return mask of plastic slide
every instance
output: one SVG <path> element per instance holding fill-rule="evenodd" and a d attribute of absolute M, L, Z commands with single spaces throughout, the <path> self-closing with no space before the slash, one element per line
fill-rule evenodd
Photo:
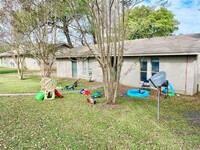
<path fill-rule="evenodd" d="M 55 89 L 55 93 L 57 97 L 58 96 L 60 98 L 64 98 L 64 96 L 59 93 L 58 90 Z"/>
<path fill-rule="evenodd" d="M 171 93 L 167 94 L 170 96 L 174 96 L 175 94 L 173 86 L 169 83 L 169 86 Z"/>
<path fill-rule="evenodd" d="M 42 101 L 44 99 L 45 93 L 44 91 L 41 91 L 35 95 L 35 98 L 39 100 L 40 101 Z"/>
<path fill-rule="evenodd" d="M 165 88 L 163 92 L 166 93 L 168 93 L 168 96 L 175 96 L 175 94 L 173 86 L 169 83 L 168 82 L 168 86 L 170 90 L 170 91 L 169 93 L 168 88 Z"/>

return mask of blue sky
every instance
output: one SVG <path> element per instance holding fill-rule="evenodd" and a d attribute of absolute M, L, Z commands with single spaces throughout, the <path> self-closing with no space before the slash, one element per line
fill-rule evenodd
<path fill-rule="evenodd" d="M 170 2 L 168 6 L 167 5 L 167 9 L 171 10 L 174 14 L 176 19 L 180 22 L 179 29 L 175 34 L 187 34 L 196 33 L 200 33 L 200 3 L 198 6 L 199 0 L 169 0 Z M 156 1 L 154 0 L 145 0 L 145 3 L 151 5 Z"/>

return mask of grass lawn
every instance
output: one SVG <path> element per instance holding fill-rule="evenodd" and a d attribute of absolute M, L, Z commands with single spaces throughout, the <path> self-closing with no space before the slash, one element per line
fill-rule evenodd
<path fill-rule="evenodd" d="M 104 105 L 103 97 L 97 100 L 97 104 L 92 106 L 86 103 L 86 97 L 77 93 L 67 93 L 63 99 L 57 98 L 54 100 L 37 101 L 33 96 L 7 97 L 0 97 L 0 149 L 86 149 L 170 149 L 200 149 L 200 127 L 195 125 L 195 122 L 191 122 L 188 116 L 192 114 L 199 114 L 200 102 L 199 95 L 191 97 L 190 96 L 170 97 L 167 99 L 161 98 L 161 114 L 159 122 L 156 118 L 157 112 L 157 100 L 151 98 L 145 99 L 141 99 L 126 97 L 118 97 L 116 105 L 108 106 Z M 39 90 L 39 85 L 40 78 L 36 77 L 27 77 L 27 79 L 20 81 L 15 77 L 5 77 L 0 77 L 0 93 L 6 93 L 13 92 L 20 93 L 22 89 L 26 92 L 34 92 Z M 81 81 L 79 87 L 86 86 L 90 87 L 98 83 L 90 83 L 85 81 Z M 60 80 L 59 84 L 62 86 L 68 83 L 64 80 Z M 14 87 L 15 91 L 11 91 L 8 87 Z M 15 82 L 9 82 L 10 79 Z M 74 81 L 68 81 L 69 84 Z M 22 85 L 27 88 L 22 88 Z"/>
<path fill-rule="evenodd" d="M 13 68 L 8 68 L 0 67 L 0 74 L 4 74 L 13 73 L 17 73 L 17 69 Z"/>

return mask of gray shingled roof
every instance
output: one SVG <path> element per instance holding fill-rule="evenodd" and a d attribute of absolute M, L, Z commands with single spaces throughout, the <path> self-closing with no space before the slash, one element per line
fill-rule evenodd
<path fill-rule="evenodd" d="M 124 56 L 151 56 L 160 55 L 158 56 L 167 55 L 196 55 L 200 53 L 200 33 L 196 34 L 184 35 L 171 36 L 163 37 L 158 37 L 146 39 L 138 39 L 129 41 L 125 41 L 124 52 Z M 81 47 L 77 47 L 70 50 L 63 49 L 61 53 L 58 53 L 57 58 L 74 57 L 85 57 L 91 54 L 86 46 L 79 46 Z M 95 46 L 93 44 L 93 50 Z"/>
<path fill-rule="evenodd" d="M 11 57 L 12 55 L 11 54 L 7 52 L 4 52 L 0 54 L 0 57 Z"/>
<path fill-rule="evenodd" d="M 125 47 L 124 56 L 137 56 L 156 55 L 190 55 L 200 53 L 200 34 L 193 34 L 191 35 L 182 35 L 174 36 L 162 37 L 158 37 L 147 39 L 139 39 L 125 42 Z"/>

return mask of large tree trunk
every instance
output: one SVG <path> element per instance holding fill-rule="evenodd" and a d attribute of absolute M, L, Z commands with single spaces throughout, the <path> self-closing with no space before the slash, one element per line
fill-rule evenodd
<path fill-rule="evenodd" d="M 65 21 L 63 23 L 63 30 L 66 37 L 69 48 L 73 48 L 73 46 L 70 36 L 68 27 L 68 23 L 69 22 Z"/>
<path fill-rule="evenodd" d="M 14 59 L 17 65 L 18 77 L 20 80 L 23 80 L 24 76 L 24 63 L 25 57 L 23 54 L 21 57 L 19 53 L 16 57 L 14 55 L 15 59 Z"/>
<path fill-rule="evenodd" d="M 116 102 L 117 94 L 119 85 L 118 70 L 116 73 L 114 67 L 110 67 L 109 65 L 104 65 L 103 69 L 102 67 L 103 77 L 103 85 L 105 94 L 105 98 L 106 104 L 115 104 Z"/>

